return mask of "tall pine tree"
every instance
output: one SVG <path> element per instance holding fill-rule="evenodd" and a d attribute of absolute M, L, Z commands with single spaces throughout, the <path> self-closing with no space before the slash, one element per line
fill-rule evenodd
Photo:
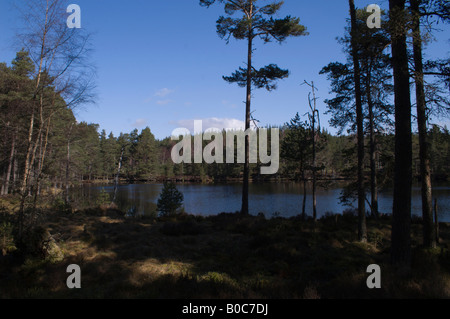
<path fill-rule="evenodd" d="M 283 1 L 276 2 L 261 6 L 257 5 L 258 0 L 200 0 L 200 5 L 208 7 L 216 2 L 224 4 L 224 7 L 227 17 L 221 16 L 217 21 L 217 32 L 220 37 L 228 42 L 231 37 L 240 40 L 246 40 L 248 45 L 247 56 L 247 66 L 238 70 L 228 77 L 223 77 L 228 83 L 236 83 L 241 87 L 246 87 L 245 129 L 250 129 L 252 88 L 265 88 L 270 91 L 276 89 L 276 81 L 287 77 L 289 72 L 273 64 L 263 67 L 259 70 L 253 67 L 252 60 L 254 49 L 254 39 L 261 38 L 265 44 L 274 40 L 280 43 L 284 42 L 289 36 L 302 36 L 306 35 L 306 27 L 300 24 L 300 19 L 295 17 L 287 16 L 281 19 L 272 18 L 281 8 L 284 3 Z M 244 175 L 241 214 L 249 214 L 248 204 L 249 170 L 250 172 L 249 159 L 249 137 L 245 137 L 245 152 Z M 237 18 L 230 17 L 237 13 L 241 13 L 241 17 Z"/>
<path fill-rule="evenodd" d="M 392 44 L 392 59 L 394 78 L 395 110 L 395 149 L 394 182 L 393 211 L 392 229 L 391 260 L 393 264 L 401 268 L 409 269 L 411 260 L 411 201 L 412 179 L 412 145 L 411 122 L 411 107 L 409 73 L 407 46 L 406 38 L 407 34 L 407 16 L 405 10 L 405 0 L 389 0 L 390 14 L 390 29 Z"/>

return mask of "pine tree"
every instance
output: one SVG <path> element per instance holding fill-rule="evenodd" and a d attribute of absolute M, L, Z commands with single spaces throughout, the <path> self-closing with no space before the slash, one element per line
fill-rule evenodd
<path fill-rule="evenodd" d="M 406 37 L 407 33 L 407 19 L 405 9 L 405 0 L 390 0 L 390 29 L 392 44 L 392 61 L 394 77 L 395 109 L 395 156 L 394 179 L 393 212 L 391 242 L 391 260 L 394 265 L 408 269 L 411 261 L 411 201 L 412 179 L 412 146 L 411 123 L 411 110 L 410 87 L 408 58 Z"/>
<path fill-rule="evenodd" d="M 339 128 L 339 134 L 346 128 L 348 133 L 357 133 L 357 122 L 355 86 L 355 64 L 353 60 L 354 51 L 356 51 L 358 59 L 362 110 L 364 122 L 363 127 L 369 136 L 370 185 L 371 199 L 370 203 L 372 215 L 378 216 L 378 198 L 377 194 L 378 186 L 376 162 L 377 150 L 376 135 L 392 126 L 390 116 L 393 111 L 388 99 L 392 93 L 390 56 L 384 52 L 390 42 L 390 38 L 384 29 L 368 29 L 366 22 L 369 14 L 363 9 L 358 9 L 355 14 L 356 22 L 351 24 L 347 28 L 347 34 L 339 40 L 347 54 L 347 63 L 332 62 L 321 70 L 320 74 L 327 74 L 327 78 L 331 81 L 332 91 L 337 96 L 325 101 L 332 116 L 330 122 L 331 126 Z M 357 193 L 358 186 L 351 183 L 346 192 L 354 188 Z"/>
<path fill-rule="evenodd" d="M 135 155 L 135 159 L 137 163 L 137 175 L 141 178 L 148 180 L 155 176 L 157 171 L 156 167 L 157 161 L 157 153 L 155 138 L 151 131 L 149 127 L 146 127 L 141 133 L 138 137 Z"/>
<path fill-rule="evenodd" d="M 412 19 L 414 68 L 414 74 L 416 97 L 417 119 L 419 138 L 419 148 L 421 185 L 422 205 L 423 231 L 423 246 L 432 248 L 436 246 L 434 230 L 432 206 L 432 196 L 431 175 L 427 127 L 427 119 L 428 121 L 423 68 L 422 37 L 420 22 L 421 24 L 420 11 L 421 0 L 410 0 Z"/>
<path fill-rule="evenodd" d="M 357 189 L 358 193 L 358 215 L 359 219 L 358 226 L 358 237 L 361 242 L 367 242 L 367 234 L 365 216 L 365 199 L 364 176 L 364 133 L 362 101 L 361 79 L 359 55 L 357 47 L 356 36 L 357 29 L 356 12 L 354 0 L 349 0 L 351 21 L 351 42 L 352 54 L 354 69 L 355 99 L 356 101 L 356 115 L 357 137 L 357 145 L 358 163 L 357 167 L 358 185 Z"/>
<path fill-rule="evenodd" d="M 0 66 L 0 103 L 3 123 L 5 131 L 3 135 L 3 158 L 8 159 L 5 165 L 5 171 L 2 185 L 0 195 L 5 195 L 13 191 L 16 185 L 13 180 L 13 165 L 16 160 L 20 151 L 21 141 L 23 137 L 21 133 L 24 123 L 30 115 L 28 108 L 32 95 L 33 88 L 31 76 L 34 70 L 34 65 L 27 51 L 23 50 L 17 52 L 15 59 L 12 62 L 12 68 L 5 65 Z"/>
<path fill-rule="evenodd" d="M 178 191 L 175 184 L 171 182 L 165 182 L 161 193 L 159 198 L 157 202 L 157 208 L 161 216 L 172 216 L 176 214 L 177 210 L 181 207 L 183 203 L 184 197 L 182 193 Z"/>
<path fill-rule="evenodd" d="M 312 151 L 311 148 L 311 135 L 308 129 L 308 124 L 304 121 L 302 121 L 298 113 L 289 121 L 291 122 L 285 124 L 286 129 L 284 138 L 282 139 L 281 150 L 281 157 L 288 160 L 291 168 L 290 172 L 295 171 L 293 172 L 299 171 L 301 180 L 303 181 L 303 190 L 302 213 L 302 218 L 306 220 L 306 198 L 307 182 L 306 173 L 309 162 L 308 159 Z"/>
<path fill-rule="evenodd" d="M 220 37 L 228 42 L 231 37 L 240 40 L 246 40 L 248 45 L 247 58 L 247 64 L 246 68 L 240 68 L 230 76 L 222 78 L 230 83 L 236 83 L 241 87 L 246 87 L 245 131 L 250 128 L 252 87 L 259 88 L 265 88 L 270 91 L 276 89 L 276 81 L 287 77 L 289 73 L 288 70 L 281 69 L 276 64 L 271 64 L 258 70 L 253 67 L 252 61 L 254 49 L 254 40 L 259 37 L 266 43 L 270 42 L 274 40 L 280 43 L 284 42 L 289 36 L 302 36 L 306 35 L 306 28 L 299 23 L 301 19 L 288 16 L 281 19 L 274 19 L 273 17 L 281 8 L 284 2 L 281 1 L 262 6 L 257 6 L 257 0 L 216 0 L 220 3 L 224 4 L 225 13 L 229 16 L 227 17 L 221 16 L 217 21 L 217 32 Z M 249 137 L 246 135 L 245 144 L 245 158 L 241 214 L 248 214 L 248 192 L 250 167 L 249 162 Z M 215 0 L 200 0 L 200 5 L 209 7 L 217 1 Z M 243 14 L 240 18 L 232 18 L 231 16 L 237 13 Z"/>

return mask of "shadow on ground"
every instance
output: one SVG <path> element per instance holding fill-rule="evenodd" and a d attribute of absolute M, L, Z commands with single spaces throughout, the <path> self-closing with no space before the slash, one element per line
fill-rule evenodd
<path fill-rule="evenodd" d="M 369 219 L 369 243 L 363 244 L 356 241 L 356 216 L 327 216 L 315 223 L 310 220 L 256 217 L 225 214 L 207 218 L 187 215 L 156 220 L 123 217 L 115 211 L 100 212 L 92 210 L 73 214 L 51 214 L 45 224 L 64 254 L 64 259 L 57 262 L 35 258 L 18 261 L 11 257 L 3 257 L 1 264 L 0 287 L 0 296 L 4 298 L 271 298 L 311 298 L 449 298 L 449 256 L 445 246 L 448 239 L 448 227 L 442 226 L 444 242 L 441 250 L 431 251 L 415 250 L 412 273 L 399 278 L 389 265 L 389 250 L 390 222 L 387 218 L 377 221 Z M 382 289 L 368 289 L 366 267 L 371 264 L 382 265 Z M 81 269 L 81 289 L 68 289 L 66 285 L 67 274 L 66 269 L 69 264 L 78 264 Z"/>

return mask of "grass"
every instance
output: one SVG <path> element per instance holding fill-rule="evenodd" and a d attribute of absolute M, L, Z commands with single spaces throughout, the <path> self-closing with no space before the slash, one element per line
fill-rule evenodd
<path fill-rule="evenodd" d="M 386 217 L 380 220 L 368 219 L 368 244 L 357 242 L 357 218 L 349 215 L 341 216 L 329 215 L 316 222 L 309 220 L 277 218 L 266 219 L 261 216 L 241 216 L 234 214 L 224 214 L 208 217 L 186 215 L 162 218 L 125 218 L 118 210 L 91 209 L 74 213 L 46 213 L 41 225 L 51 234 L 63 255 L 63 260 L 37 257 L 17 258 L 17 251 L 0 258 L 0 298 L 306 298 L 310 299 L 327 298 L 450 298 L 450 254 L 448 247 L 450 236 L 449 225 L 441 223 L 441 245 L 433 251 L 420 248 L 421 225 L 416 220 L 413 224 L 413 256 L 411 273 L 400 277 L 389 264 L 390 234 L 390 219 Z M 366 267 L 371 264 L 380 264 L 382 271 L 382 289 L 368 289 Z M 78 264 L 81 268 L 81 289 L 68 289 L 66 267 L 71 264 Z"/>

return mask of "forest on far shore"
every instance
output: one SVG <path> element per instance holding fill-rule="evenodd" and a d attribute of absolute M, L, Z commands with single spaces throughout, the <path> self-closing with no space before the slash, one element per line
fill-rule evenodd
<path fill-rule="evenodd" d="M 149 127 L 114 136 L 112 132 L 108 134 L 96 124 L 77 121 L 70 106 L 51 88 L 46 89 L 49 106 L 42 109 L 44 121 L 40 130 L 32 136 L 38 140 L 30 152 L 28 140 L 28 126 L 33 110 L 27 107 L 31 97 L 33 79 L 31 75 L 34 68 L 27 51 L 20 51 L 10 65 L 0 63 L 0 92 L 3 99 L 0 128 L 3 132 L 0 167 L 1 195 L 20 193 L 25 170 L 24 163 L 31 152 L 35 164 L 29 168 L 28 184 L 36 186 L 30 190 L 35 196 L 63 192 L 67 202 L 69 198 L 69 188 L 86 183 L 111 183 L 162 182 L 168 180 L 180 182 L 234 182 L 243 180 L 243 164 L 194 163 L 193 154 L 191 163 L 175 164 L 171 157 L 172 149 L 177 142 L 169 137 L 157 140 Z M 261 163 L 250 164 L 250 178 L 253 182 L 285 180 L 311 182 L 315 176 L 319 186 L 326 186 L 329 181 L 347 180 L 346 196 L 356 198 L 357 136 L 353 128 L 343 124 L 333 125 L 340 128 L 339 133 L 334 135 L 319 126 L 312 130 L 310 113 L 302 116 L 296 114 L 278 127 L 280 134 L 280 162 L 278 172 L 273 175 L 260 175 Z M 377 123 L 377 130 L 374 135 L 374 156 L 366 156 L 364 166 L 365 186 L 368 192 L 374 168 L 378 189 L 393 187 L 395 139 L 391 121 L 388 117 L 383 123 Z M 450 133 L 447 127 L 433 125 L 428 133 L 431 175 L 433 182 L 448 182 L 450 168 Z M 420 157 L 419 136 L 417 132 L 412 134 L 413 148 L 413 176 L 415 182 L 420 182 Z M 371 154 L 372 145 L 368 133 L 365 139 L 365 152 Z M 343 119 L 330 105 L 329 110 L 335 121 Z M 226 154 L 226 130 L 223 135 L 223 154 Z M 203 140 L 202 150 L 212 141 Z M 192 139 L 192 150 L 194 148 L 195 135 Z M 330 73 L 330 65 L 323 70 Z M 237 139 L 234 144 L 236 158 Z M 334 101 L 326 101 L 332 106 Z"/>
<path fill-rule="evenodd" d="M 148 127 L 114 136 L 112 132 L 108 134 L 103 130 L 99 133 L 99 125 L 85 122 L 77 122 L 71 110 L 62 104 L 54 111 L 59 116 L 53 116 L 53 120 L 48 132 L 46 159 L 42 169 L 41 189 L 56 188 L 63 188 L 66 184 L 75 185 L 82 183 L 103 183 L 114 182 L 120 161 L 120 180 L 127 182 L 147 182 L 169 180 L 201 182 L 223 182 L 240 180 L 242 176 L 242 164 L 206 164 L 185 163 L 175 164 L 171 158 L 171 150 L 177 142 L 168 137 L 158 141 Z M 269 180 L 273 181 L 284 179 L 300 181 L 304 169 L 306 178 L 310 179 L 312 170 L 311 137 L 311 130 L 301 122 L 298 113 L 293 119 L 278 127 L 280 131 L 280 165 L 277 175 L 260 175 L 260 163 L 250 165 L 251 176 L 254 181 Z M 337 179 L 352 180 L 356 178 L 355 134 L 332 135 L 325 129 L 316 132 L 317 146 L 316 163 L 318 179 L 332 180 Z M 3 137 L 1 145 L 2 160 L 0 164 L 2 195 L 15 192 L 20 185 L 22 171 L 21 167 L 26 155 L 27 148 L 25 127 L 19 127 L 24 118 L 24 112 L 2 112 L 3 116 L 8 115 L 8 125 L 3 127 Z M 433 126 L 429 133 L 432 175 L 434 181 L 443 182 L 448 181 L 450 169 L 450 133 L 447 127 Z M 391 187 L 392 182 L 394 159 L 394 133 L 381 132 L 377 135 L 376 164 L 378 177 L 381 186 Z M 413 134 L 413 173 L 417 181 L 420 177 L 419 162 L 419 143 L 417 134 Z M 2 63 L 0 70 L 8 76 L 13 76 L 17 69 L 22 67 L 26 54 L 19 51 L 11 69 Z M 302 168 L 298 159 L 291 150 L 296 147 L 303 148 L 306 157 Z M 296 144 L 291 138 L 303 133 L 303 139 Z M 223 154 L 226 154 L 226 132 L 224 132 Z M 366 173 L 369 174 L 369 158 L 366 157 Z M 203 141 L 203 147 L 211 141 Z"/>

